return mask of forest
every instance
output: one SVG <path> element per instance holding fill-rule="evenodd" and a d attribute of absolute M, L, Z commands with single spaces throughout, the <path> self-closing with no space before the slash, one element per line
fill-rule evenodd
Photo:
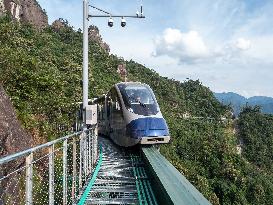
<path fill-rule="evenodd" d="M 116 70 L 119 64 L 126 64 L 130 81 L 138 81 L 149 84 L 154 91 L 159 102 L 161 110 L 168 123 L 172 138 L 171 143 L 160 148 L 162 154 L 208 198 L 212 204 L 269 204 L 273 202 L 273 116 L 261 114 L 259 108 L 248 107 L 242 110 L 238 120 L 231 120 L 231 108 L 220 104 L 214 96 L 211 90 L 198 81 L 190 80 L 183 82 L 161 76 L 152 69 L 146 67 L 132 60 L 128 61 L 106 52 L 94 41 L 90 45 L 90 98 L 102 95 L 108 91 L 113 84 L 122 80 Z M 64 135 L 74 122 L 77 108 L 76 102 L 80 102 L 82 94 L 81 76 L 82 72 L 82 34 L 80 30 L 76 31 L 66 22 L 63 28 L 55 29 L 52 25 L 42 30 L 36 30 L 31 25 L 14 23 L 9 17 L 2 17 L 0 21 L 0 82 L 8 93 L 17 112 L 18 117 L 24 127 L 33 137 L 37 145 L 43 140 L 48 141 Z M 241 153 L 237 152 L 239 141 L 243 141 Z"/>

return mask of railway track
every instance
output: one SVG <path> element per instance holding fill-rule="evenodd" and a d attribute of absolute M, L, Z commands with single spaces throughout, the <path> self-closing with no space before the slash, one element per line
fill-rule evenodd
<path fill-rule="evenodd" d="M 97 156 L 97 136 L 95 136 L 93 130 L 87 130 L 86 137 L 84 137 L 83 132 L 78 132 L 18 153 L 13 154 L 0 159 L 0 164 L 1 168 L 15 162 L 17 160 L 25 159 L 25 164 L 21 167 L 9 170 L 5 175 L 0 176 L 0 181 L 2 184 L 9 180 L 13 183 L 13 180 L 25 182 L 23 185 L 10 183 L 5 186 L 23 193 L 21 201 L 25 201 L 29 204 L 61 204 L 59 203 L 76 205 L 93 204 L 126 204 L 155 205 L 159 204 L 166 205 L 170 204 L 185 205 L 212 205 L 179 171 L 154 147 L 148 146 L 140 146 L 133 149 L 127 149 L 114 145 L 109 139 L 100 137 L 99 142 L 100 146 L 99 157 L 93 160 L 93 156 Z M 38 161 L 49 167 L 45 171 L 48 175 L 43 180 L 38 181 L 36 173 Z M 0 194 L 0 204 L 15 204 L 14 201 L 18 200 L 18 193 L 9 195 Z M 18 180 L 16 174 L 20 176 L 22 180 Z M 95 168 L 93 163 L 96 159 Z M 41 156 L 42 152 L 47 154 Z"/>
<path fill-rule="evenodd" d="M 100 137 L 99 142 L 101 145 L 102 158 L 100 167 L 97 176 L 85 202 L 85 204 L 93 205 L 94 204 L 131 204 L 156 205 L 157 203 L 152 187 L 151 182 L 147 174 L 144 162 L 141 153 L 140 149 L 137 148 L 133 150 L 119 147 L 114 144 L 107 138 Z"/>

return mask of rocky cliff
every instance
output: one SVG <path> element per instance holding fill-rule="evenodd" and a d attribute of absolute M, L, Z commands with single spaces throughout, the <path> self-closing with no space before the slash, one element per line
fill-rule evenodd
<path fill-rule="evenodd" d="M 100 46 L 102 48 L 107 52 L 109 53 L 110 52 L 110 48 L 108 44 L 104 42 L 99 32 L 99 30 L 96 26 L 92 25 L 89 28 L 89 38 L 94 41 L 98 43 Z"/>
<path fill-rule="evenodd" d="M 25 150 L 26 149 L 31 147 L 32 143 L 32 137 L 28 136 L 28 135 L 22 128 L 20 123 L 17 119 L 13 106 L 9 98 L 6 94 L 1 84 L 0 86 L 0 156 L 2 157 L 6 155 Z"/>
<path fill-rule="evenodd" d="M 31 147 L 33 139 L 22 129 L 21 125 L 17 119 L 15 111 L 9 98 L 6 94 L 1 84 L 0 87 L 0 159 L 1 157 L 21 151 Z M 1 181 L 0 186 L 0 200 L 0 204 L 20 204 L 20 198 L 19 194 L 18 194 L 14 197 L 9 197 L 14 194 L 14 193 L 19 193 L 20 188 L 18 185 L 18 181 L 22 173 L 18 172 L 6 179 Z M 4 165 L 0 165 L 0 176 L 6 176 L 8 170 L 14 170 L 19 168 L 24 165 L 24 159 L 23 158 Z"/>
<path fill-rule="evenodd" d="M 35 27 L 39 29 L 48 26 L 48 18 L 45 10 L 41 8 L 41 7 L 36 0 L 0 0 L 0 16 L 6 13 L 8 13 L 16 20 L 23 23 L 29 23 L 31 24 Z M 101 36 L 97 27 L 93 25 L 89 27 L 89 36 L 90 40 L 94 41 L 99 44 L 102 49 L 109 53 L 110 52 L 110 48 L 108 44 L 104 42 Z M 54 21 L 52 25 L 55 29 L 59 29 L 63 27 L 68 26 L 68 22 L 61 18 L 55 21 Z"/>
<path fill-rule="evenodd" d="M 37 28 L 42 28 L 47 26 L 48 24 L 48 18 L 46 13 L 40 6 L 36 0 L 0 0 L 0 15 L 4 13 L 10 13 L 12 17 L 20 22 L 29 23 L 33 25 Z"/>
<path fill-rule="evenodd" d="M 91 25 L 88 30 L 88 32 L 89 40 L 97 43 L 105 52 L 109 53 L 110 51 L 110 46 L 105 42 L 103 40 L 99 32 L 99 30 L 96 26 L 92 25 Z M 61 18 L 57 20 L 55 20 L 52 24 L 52 28 L 56 31 L 70 26 L 67 20 Z"/>

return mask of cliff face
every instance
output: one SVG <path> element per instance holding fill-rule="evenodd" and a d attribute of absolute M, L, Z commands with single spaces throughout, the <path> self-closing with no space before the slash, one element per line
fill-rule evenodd
<path fill-rule="evenodd" d="M 47 26 L 48 26 L 48 17 L 45 11 L 40 6 L 36 0 L 0 0 L 0 16 L 4 14 L 5 13 L 9 13 L 16 20 L 23 23 L 29 23 L 33 25 L 35 27 L 39 29 L 43 28 Z M 89 29 L 89 39 L 93 41 L 94 41 L 100 45 L 100 47 L 108 53 L 110 52 L 110 48 L 108 44 L 104 42 L 99 32 L 99 29 L 95 26 L 90 26 Z M 68 22 L 67 22 L 63 19 L 59 19 L 54 22 L 53 22 L 52 26 L 57 30 L 63 27 L 68 26 Z"/>
<path fill-rule="evenodd" d="M 13 106 L 9 98 L 6 94 L 1 84 L 0 87 L 0 155 L 1 157 L 6 155 L 25 150 L 26 149 L 31 147 L 32 143 L 32 138 L 28 136 L 26 132 L 22 129 L 21 125 L 17 119 Z"/>
<path fill-rule="evenodd" d="M 36 0 L 0 0 L 0 15 L 6 12 L 10 13 L 14 19 L 18 20 L 20 22 L 33 24 L 36 28 L 42 28 L 47 26 L 48 24 L 48 19 L 47 15 L 43 9 L 40 6 Z"/>
<path fill-rule="evenodd" d="M 89 28 L 89 38 L 94 41 L 98 43 L 100 46 L 102 48 L 107 52 L 109 53 L 110 52 L 110 48 L 108 44 L 104 42 L 99 32 L 99 29 L 95 26 L 91 25 Z"/>
<path fill-rule="evenodd" d="M 26 149 L 31 147 L 32 143 L 32 138 L 22 129 L 20 124 L 16 117 L 15 111 L 9 98 L 6 94 L 1 84 L 0 87 L 0 158 L 4 156 L 18 152 Z M 10 177 L 6 179 L 1 181 L 0 186 L 0 193 L 3 197 L 0 198 L 0 204 L 20 204 L 20 198 L 19 194 L 15 196 L 11 197 L 14 193 L 19 193 L 20 189 L 18 185 L 18 179 L 20 179 L 21 173 L 17 172 Z M 24 164 L 24 159 L 22 158 L 13 162 L 9 163 L 0 166 L 0 176 L 6 176 L 9 170 L 15 170 L 15 168 L 21 168 Z M 7 200 L 9 201 L 2 201 Z"/>

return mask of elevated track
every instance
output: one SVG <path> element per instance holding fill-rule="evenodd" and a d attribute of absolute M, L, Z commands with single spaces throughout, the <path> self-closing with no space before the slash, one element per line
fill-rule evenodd
<path fill-rule="evenodd" d="M 153 146 L 139 146 L 132 149 L 127 149 L 114 145 L 108 138 L 99 138 L 102 148 L 102 163 L 96 180 L 86 200 L 85 204 L 129 204 L 152 205 L 162 204 L 165 205 L 169 204 L 186 205 L 209 205 L 210 203 L 177 169 L 161 155 L 157 148 Z"/>
<path fill-rule="evenodd" d="M 142 157 L 139 149 L 127 149 L 114 145 L 110 140 L 106 138 L 100 137 L 99 142 L 101 146 L 101 162 L 99 165 L 99 170 L 96 177 L 96 180 L 88 183 L 92 187 L 83 201 L 82 197 L 79 204 L 88 204 L 92 205 L 99 204 L 145 204 L 156 205 L 158 204 L 155 197 L 152 187 L 150 179 L 149 179 L 145 169 L 146 166 Z"/>
<path fill-rule="evenodd" d="M 108 138 L 98 137 L 95 128 L 83 132 L 79 132 L 59 139 L 0 159 L 0 204 L 6 205 L 25 204 L 29 205 L 38 204 L 48 204 L 52 205 L 57 204 L 70 204 L 77 205 L 88 204 L 92 205 L 99 204 L 126 204 L 155 205 L 159 204 L 166 205 L 170 204 L 185 205 L 207 205 L 211 203 L 177 170 L 160 153 L 157 149 L 151 146 L 147 147 L 136 147 L 132 149 L 128 149 L 116 146 Z M 20 166 L 11 166 L 16 163 L 20 161 Z"/>

